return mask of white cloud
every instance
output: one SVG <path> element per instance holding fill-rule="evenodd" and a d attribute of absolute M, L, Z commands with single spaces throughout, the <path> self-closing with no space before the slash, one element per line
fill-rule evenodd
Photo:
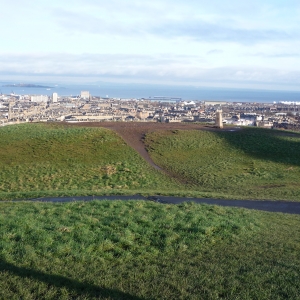
<path fill-rule="evenodd" d="M 198 57 L 178 56 L 150 56 L 142 55 L 138 56 L 132 55 L 100 55 L 94 54 L 72 55 L 65 54 L 15 55 L 8 54 L 0 57 L 0 74 L 3 75 L 27 76 L 38 75 L 41 79 L 44 77 L 89 77 L 95 79 L 103 80 L 128 82 L 169 83 L 186 85 L 213 84 L 222 86 L 241 87 L 264 85 L 277 87 L 286 85 L 294 88 L 300 85 L 300 72 L 284 70 L 249 67 L 245 68 L 237 67 L 223 67 L 207 68 L 195 65 L 194 62 L 199 59 Z"/>
<path fill-rule="evenodd" d="M 211 49 L 213 50 L 209 50 L 207 53 L 207 55 L 210 55 L 221 54 L 225 51 L 218 49 Z"/>
<path fill-rule="evenodd" d="M 291 52 L 273 53 L 266 53 L 261 52 L 253 54 L 253 56 L 261 57 L 266 58 L 296 58 L 300 57 L 300 53 L 295 52 Z"/>
<path fill-rule="evenodd" d="M 227 17 L 225 20 L 224 17 L 210 18 L 208 21 L 205 15 L 201 14 L 193 16 L 184 16 L 175 14 L 170 16 L 167 13 L 163 14 L 153 15 L 143 12 L 142 16 L 133 14 L 131 10 L 127 8 L 130 12 L 129 16 L 123 11 L 120 17 L 117 12 L 113 11 L 111 18 L 101 11 L 97 16 L 92 13 L 71 11 L 60 9 L 55 10 L 54 14 L 61 26 L 67 30 L 72 31 L 84 32 L 97 35 L 128 36 L 126 37 L 134 36 L 142 38 L 149 35 L 164 39 L 185 38 L 212 43 L 221 42 L 231 42 L 251 45 L 254 43 L 273 41 L 277 41 L 300 40 L 300 35 L 296 28 L 284 29 L 278 29 L 275 27 L 266 26 L 262 28 L 247 23 L 243 24 L 233 18 Z M 111 4 L 103 6 L 102 10 L 106 11 Z M 134 6 L 137 9 L 142 7 Z M 143 6 L 142 12 L 146 8 Z"/>
<path fill-rule="evenodd" d="M 2 14 L 2 29 L 0 33 L 1 46 L 0 53 L 0 73 L 4 76 L 32 76 L 36 74 L 43 76 L 60 76 L 78 78 L 82 76 L 92 78 L 99 77 L 113 80 L 171 82 L 182 84 L 203 82 L 209 85 L 241 85 L 256 84 L 277 86 L 299 86 L 299 77 L 300 57 L 296 50 L 300 48 L 299 2 L 295 0 L 278 1 L 270 0 L 261 1 L 257 0 L 247 1 L 233 0 L 229 1 L 219 0 L 146 0 L 142 1 L 134 0 L 74 0 L 70 2 L 55 0 L 50 2 L 27 0 L 26 4 L 19 0 L 11 1 L 0 1 L 2 10 L 9 13 Z"/>

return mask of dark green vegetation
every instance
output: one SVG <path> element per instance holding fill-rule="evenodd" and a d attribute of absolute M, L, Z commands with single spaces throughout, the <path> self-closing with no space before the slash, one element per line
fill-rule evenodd
<path fill-rule="evenodd" d="M 0 199 L 28 198 L 49 195 L 53 196 L 64 195 L 84 195 L 129 193 L 143 191 L 161 191 L 168 190 L 176 186 L 174 181 L 151 167 L 114 132 L 103 128 L 76 128 L 65 125 L 33 124 L 9 126 L 0 128 Z"/>
<path fill-rule="evenodd" d="M 118 201 L 95 201 L 86 203 L 81 202 L 62 204 L 20 203 L 0 203 L 0 299 L 92 299 L 102 295 L 104 299 L 300 299 L 300 216 L 260 212 L 187 203 L 182 205 L 163 205 L 149 202 L 137 201 L 122 202 Z"/>
<path fill-rule="evenodd" d="M 213 192 L 223 197 L 258 199 L 279 199 L 300 200 L 300 134 L 254 128 L 245 128 L 237 131 L 183 131 L 173 130 L 157 131 L 147 135 L 145 140 L 149 152 L 155 163 L 190 186 L 192 191 Z"/>

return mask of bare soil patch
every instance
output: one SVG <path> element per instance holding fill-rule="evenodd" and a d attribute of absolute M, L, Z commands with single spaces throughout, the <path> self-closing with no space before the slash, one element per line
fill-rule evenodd
<path fill-rule="evenodd" d="M 100 127 L 107 128 L 113 130 L 119 134 L 123 138 L 127 144 L 137 151 L 148 163 L 157 169 L 161 170 L 161 168 L 154 163 L 146 150 L 144 145 L 143 138 L 147 133 L 159 130 L 221 130 L 212 126 L 208 126 L 200 124 L 190 123 L 162 123 L 140 122 L 86 122 L 82 123 L 73 123 L 72 126 L 96 127 Z"/>

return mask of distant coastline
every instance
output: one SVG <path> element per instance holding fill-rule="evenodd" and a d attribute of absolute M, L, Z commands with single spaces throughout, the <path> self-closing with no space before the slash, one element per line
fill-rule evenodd
<path fill-rule="evenodd" d="M 50 86 L 37 85 L 33 84 L 25 84 L 21 83 L 19 84 L 11 84 L 3 85 L 3 87 L 16 87 L 31 88 L 54 88 Z"/>
<path fill-rule="evenodd" d="M 54 92 L 61 96 L 72 96 L 80 95 L 80 91 L 89 91 L 91 95 L 104 97 L 128 99 L 134 98 L 139 99 L 152 97 L 156 95 L 163 97 L 177 97 L 186 100 L 209 101 L 216 101 L 260 103 L 271 103 L 284 101 L 295 102 L 300 102 L 300 91 L 257 90 L 214 88 L 204 87 L 178 86 L 151 85 L 143 84 L 138 85 L 130 84 L 73 84 L 62 86 L 60 84 L 47 82 L 38 84 L 31 84 L 27 83 L 25 88 L 25 83 L 20 84 L 9 82 L 0 82 L 0 94 L 9 95 L 13 92 L 18 95 L 30 94 L 33 95 L 46 95 L 51 96 Z M 53 87 L 48 87 L 50 85 Z"/>

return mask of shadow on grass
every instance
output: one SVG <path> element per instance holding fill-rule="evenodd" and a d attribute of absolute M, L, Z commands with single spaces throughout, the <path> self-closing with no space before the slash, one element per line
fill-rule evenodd
<path fill-rule="evenodd" d="M 82 295 L 90 298 L 94 297 L 97 298 L 101 297 L 118 300 L 121 299 L 142 300 L 143 299 L 117 290 L 112 289 L 104 288 L 94 285 L 86 283 L 82 283 L 76 280 L 70 279 L 63 276 L 46 274 L 42 272 L 23 267 L 19 267 L 5 261 L 0 260 L 0 272 L 6 271 L 10 273 L 18 276 L 22 278 L 26 278 L 33 279 L 38 281 L 43 282 L 53 287 L 61 288 L 65 288 L 69 290 L 73 297 L 77 297 Z"/>
<path fill-rule="evenodd" d="M 242 151 L 246 154 L 255 158 L 263 160 L 272 161 L 278 163 L 282 163 L 296 166 L 300 166 L 300 133 L 283 132 L 278 130 L 274 130 L 258 128 L 243 128 L 243 130 L 231 131 L 214 131 L 218 136 L 226 141 L 231 146 Z M 298 138 L 298 141 L 284 139 L 284 137 L 289 137 Z"/>

